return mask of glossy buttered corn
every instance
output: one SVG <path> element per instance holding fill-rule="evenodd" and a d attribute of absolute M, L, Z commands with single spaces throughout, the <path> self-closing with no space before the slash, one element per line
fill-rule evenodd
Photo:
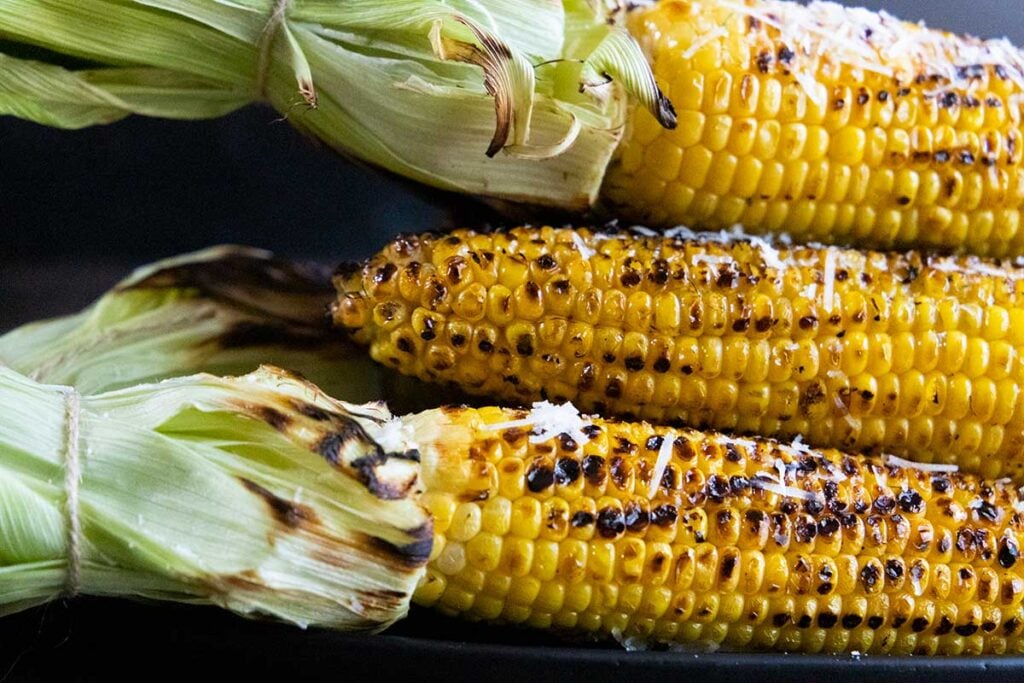
<path fill-rule="evenodd" d="M 429 411 L 409 419 L 422 460 L 423 502 L 434 517 L 434 543 L 428 569 L 414 597 L 415 602 L 475 620 L 517 624 L 563 632 L 614 636 L 629 646 L 660 642 L 799 652 L 862 652 L 901 654 L 1020 653 L 1024 648 L 1024 564 L 1020 559 L 1022 521 L 1017 491 L 1006 483 L 987 483 L 970 475 L 930 472 L 837 453 L 634 423 L 540 418 L 544 411 L 456 408 Z"/>
<path fill-rule="evenodd" d="M 811 444 L 855 451 L 882 450 L 922 461 L 950 463 L 992 478 L 1007 476 L 1024 481 L 1024 270 L 990 261 L 809 247 L 774 248 L 767 243 L 592 233 L 585 229 L 521 228 L 503 232 L 400 237 L 363 265 L 338 276 L 334 317 L 382 363 L 428 381 L 456 384 L 467 392 L 517 402 L 570 400 L 583 409 L 605 415 L 638 416 L 658 422 L 783 437 L 802 435 Z"/>
<path fill-rule="evenodd" d="M 616 159 L 608 169 L 602 195 L 612 214 L 652 226 L 695 225 L 717 229 L 740 223 L 757 232 L 787 232 L 798 238 L 881 247 L 935 246 L 997 256 L 1024 252 L 1021 209 L 1024 198 L 1024 141 L 1021 130 L 1023 70 L 1021 52 L 1004 42 L 985 42 L 927 30 L 890 17 L 822 2 L 808 7 L 783 0 L 665 0 L 630 13 L 630 31 L 648 51 L 657 80 L 678 111 L 678 127 L 667 131 L 647 112 L 636 108 Z"/>

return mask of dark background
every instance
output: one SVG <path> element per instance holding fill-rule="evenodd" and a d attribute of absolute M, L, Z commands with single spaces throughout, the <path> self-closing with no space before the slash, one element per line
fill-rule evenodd
<path fill-rule="evenodd" d="M 406 184 L 350 164 L 293 131 L 268 108 L 250 107 L 218 121 L 191 123 L 131 119 L 106 127 L 69 133 L 0 117 L 0 331 L 35 318 L 75 311 L 111 285 L 133 265 L 217 243 L 234 242 L 270 248 L 284 255 L 335 262 L 368 254 L 394 232 L 426 230 L 442 224 L 452 197 L 413 190 Z M 881 675 L 892 681 L 931 678 L 977 679 L 986 674 L 1011 680 L 1015 660 L 961 660 L 760 656 L 698 656 L 669 653 L 635 656 L 618 649 L 600 650 L 565 647 L 541 634 L 513 634 L 451 623 L 421 613 L 386 635 L 367 639 L 244 621 L 211 608 L 156 607 L 87 599 L 65 602 L 0 619 L 0 680 L 103 680 L 131 673 L 188 676 L 214 673 L 214 658 L 240 678 L 271 676 L 284 681 L 325 677 L 354 680 L 398 674 L 413 680 L 566 680 L 577 677 L 595 681 L 689 675 L 713 679 L 865 680 Z M 1024 45 L 1023 0 L 867 0 L 862 4 L 987 37 L 1005 35 Z"/>

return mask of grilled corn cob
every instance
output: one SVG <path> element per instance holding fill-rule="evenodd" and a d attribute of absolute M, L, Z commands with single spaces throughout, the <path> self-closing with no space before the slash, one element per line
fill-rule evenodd
<path fill-rule="evenodd" d="M 998 256 L 1021 253 L 1024 243 L 1020 209 L 1024 203 L 1021 53 L 1005 43 L 962 39 L 864 10 L 843 9 L 833 3 L 815 3 L 808 7 L 776 0 L 667 0 L 631 14 L 630 29 L 650 55 L 654 73 L 678 112 L 678 127 L 666 131 L 647 112 L 636 110 L 630 130 L 607 174 L 603 194 L 621 215 L 645 224 L 727 227 L 739 222 L 757 232 L 786 231 L 802 238 L 876 246 L 938 246 Z"/>
<path fill-rule="evenodd" d="M 107 0 L 7 0 L 0 4 L 0 33 L 17 54 L 32 54 L 48 63 L 0 56 L 0 112 L 70 129 L 115 120 L 132 113 L 177 118 L 216 117 L 257 99 L 270 102 L 293 124 L 349 155 L 425 184 L 495 200 L 581 212 L 593 208 L 659 228 L 682 224 L 717 228 L 741 221 L 757 232 L 785 231 L 812 239 L 880 246 L 939 246 L 998 256 L 1024 252 L 1020 215 L 1024 194 L 1021 127 L 1024 57 L 1010 43 L 963 38 L 899 21 L 887 15 L 817 1 L 808 6 L 782 0 L 666 0 L 623 12 L 625 3 L 539 0 L 454 2 L 369 0 L 214 3 L 198 0 L 134 3 L 129 11 Z M 67 70 L 60 51 L 90 63 L 84 71 Z"/>
<path fill-rule="evenodd" d="M 544 407 L 533 412 L 466 408 L 435 410 L 405 419 L 422 459 L 423 502 L 434 518 L 434 543 L 427 569 L 413 600 L 469 619 L 521 624 L 564 632 L 613 635 L 629 646 L 653 641 L 789 651 L 942 654 L 1024 652 L 1024 565 L 1019 561 L 1022 527 L 1018 493 L 1005 483 L 987 483 L 969 475 L 930 472 L 842 454 L 639 424 L 577 419 Z"/>
<path fill-rule="evenodd" d="M 449 235 L 401 236 L 362 266 L 339 274 L 334 316 L 379 362 L 428 381 L 456 383 L 467 392 L 520 402 L 570 400 L 588 411 L 780 437 L 803 435 L 813 445 L 860 451 L 878 449 L 925 462 L 951 463 L 986 476 L 1024 478 L 1024 364 L 1024 270 L 990 261 L 808 247 L 776 248 L 763 241 L 671 238 L 547 228 L 520 228 L 498 233 L 455 232 Z"/>

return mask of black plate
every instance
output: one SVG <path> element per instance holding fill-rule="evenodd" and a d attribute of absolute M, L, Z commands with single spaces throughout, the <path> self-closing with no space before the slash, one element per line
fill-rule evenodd
<path fill-rule="evenodd" d="M 547 634 L 460 622 L 418 610 L 383 635 L 352 635 L 242 619 L 216 608 L 132 603 L 128 601 L 83 598 L 63 601 L 0 619 L 0 680 L 107 680 L 129 675 L 144 680 L 171 674 L 186 680 L 216 672 L 215 666 L 226 666 L 232 681 L 250 679 L 359 681 L 404 676 L 411 681 L 514 680 L 520 683 L 574 679 L 619 682 L 660 678 L 736 681 L 766 680 L 823 681 L 905 681 L 955 677 L 957 682 L 972 680 L 1024 680 L 1024 657 L 945 658 L 713 653 L 627 652 L 614 644 L 556 641 Z M 130 269 L 115 263 L 83 265 L 56 261 L 52 264 L 4 268 L 0 293 L 0 332 L 29 320 L 76 311 L 111 286 Z"/>

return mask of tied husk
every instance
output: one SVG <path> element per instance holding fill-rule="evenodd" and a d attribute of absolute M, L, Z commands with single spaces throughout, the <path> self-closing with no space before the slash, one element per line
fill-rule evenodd
<path fill-rule="evenodd" d="M 368 357 L 328 324 L 325 313 L 334 296 L 329 271 L 273 257 L 269 252 L 238 246 L 220 246 L 141 267 L 84 311 L 58 319 L 25 325 L 0 337 L 0 363 L 43 383 L 72 385 L 86 395 L 201 371 L 225 376 L 249 373 L 263 364 L 273 364 L 314 379 L 326 392 L 360 403 L 381 397 L 381 373 Z"/>
<path fill-rule="evenodd" d="M 619 4 L 578 0 L 388 0 L 6 0 L 0 7 L 0 58 L 0 112 L 67 129 L 105 123 L 133 114 L 184 119 L 216 117 L 254 101 L 267 100 L 296 126 L 344 153 L 431 186 L 502 200 L 580 210 L 592 206 L 627 117 L 627 97 L 633 97 L 669 128 L 676 124 L 671 105 L 661 93 L 636 42 L 621 26 Z"/>
<path fill-rule="evenodd" d="M 354 406 L 330 399 L 312 385 L 281 370 L 268 367 L 235 379 L 198 375 L 78 398 L 77 421 L 69 410 L 69 388 L 37 383 L 6 368 L 0 369 L 0 595 L 0 612 L 11 612 L 58 597 L 68 581 L 69 554 L 66 470 L 74 419 L 81 475 L 78 498 L 81 593 L 215 604 L 245 615 L 265 615 L 303 625 L 319 625 L 348 630 L 380 630 L 405 614 L 431 549 L 432 527 L 428 513 L 419 505 L 418 453 L 381 447 L 393 422 L 382 404 Z"/>

